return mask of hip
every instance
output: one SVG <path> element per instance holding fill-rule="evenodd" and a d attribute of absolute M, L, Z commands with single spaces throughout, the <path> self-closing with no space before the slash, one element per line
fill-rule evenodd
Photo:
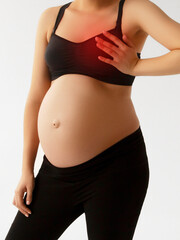
<path fill-rule="evenodd" d="M 118 178 L 126 175 L 127 174 L 132 176 L 140 171 L 144 165 L 143 169 L 146 169 L 146 173 L 150 174 L 149 173 L 149 168 L 148 157 L 145 143 L 143 134 L 140 126 L 136 130 L 124 138 L 118 141 L 104 150 L 95 155 L 91 158 L 86 161 L 73 166 L 63 167 L 55 166 L 48 158 L 44 153 L 42 164 L 40 168 L 39 173 L 44 175 L 65 181 L 71 183 L 79 182 L 84 179 L 91 182 L 94 179 L 96 179 L 105 175 L 107 176 L 111 176 L 114 178 Z"/>
<path fill-rule="evenodd" d="M 84 162 L 126 137 L 132 133 L 137 130 L 140 124 L 138 118 L 135 116 L 125 118 L 121 117 L 110 120 L 106 119 L 89 123 L 88 121 L 83 121 L 81 117 L 78 123 L 74 122 L 70 119 L 61 123 L 57 129 L 54 129 L 43 124 L 39 124 L 39 136 L 41 145 L 45 153 L 51 160 L 56 166 L 66 167 L 76 165 L 80 163 Z"/>

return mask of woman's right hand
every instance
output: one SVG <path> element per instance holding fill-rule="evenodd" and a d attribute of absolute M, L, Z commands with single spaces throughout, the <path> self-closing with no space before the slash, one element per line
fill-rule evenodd
<path fill-rule="evenodd" d="M 24 199 L 23 199 L 25 191 L 26 193 L 27 191 L 26 204 L 28 204 L 27 200 L 28 202 L 29 200 L 29 204 L 31 203 L 32 199 L 32 195 L 35 183 L 34 175 L 33 172 L 29 172 L 31 173 L 26 173 L 22 174 L 22 175 L 18 184 L 15 190 L 15 193 L 14 198 L 12 204 L 16 206 L 22 214 L 23 214 L 27 217 L 29 216 L 28 213 L 31 214 L 31 210 L 29 208 L 28 209 L 24 203 Z"/>

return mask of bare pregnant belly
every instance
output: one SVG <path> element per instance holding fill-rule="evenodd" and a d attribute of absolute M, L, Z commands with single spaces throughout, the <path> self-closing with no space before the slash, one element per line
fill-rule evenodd
<path fill-rule="evenodd" d="M 53 81 L 42 102 L 39 110 L 38 119 L 38 132 L 40 143 L 45 154 L 51 163 L 58 167 L 67 167 L 77 165 L 88 160 L 123 138 L 135 131 L 139 126 L 139 121 L 136 115 L 130 95 L 130 86 L 119 86 L 105 83 L 83 75 L 71 74 L 61 76 L 61 77 Z"/>

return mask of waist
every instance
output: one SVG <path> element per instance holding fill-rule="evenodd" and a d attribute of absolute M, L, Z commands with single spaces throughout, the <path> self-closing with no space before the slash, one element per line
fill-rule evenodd
<path fill-rule="evenodd" d="M 89 76 L 78 74 L 66 74 L 52 81 L 51 82 L 51 87 L 59 88 L 63 88 L 67 90 L 73 89 L 72 88 L 80 94 L 82 93 L 86 93 L 87 95 L 86 96 L 98 93 L 98 95 L 111 95 L 111 97 L 124 98 L 131 98 L 131 94 L 132 86 L 124 85 L 118 85 L 101 81 L 98 80 Z"/>

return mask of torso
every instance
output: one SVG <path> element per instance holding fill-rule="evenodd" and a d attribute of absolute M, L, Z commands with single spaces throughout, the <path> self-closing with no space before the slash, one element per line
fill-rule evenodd
<path fill-rule="evenodd" d="M 51 86 L 47 92 L 41 104 L 38 117 L 38 131 L 40 142 L 44 152 L 51 163 L 58 167 L 65 167 L 74 166 L 88 160 L 104 150 L 133 132 L 138 128 L 140 124 L 131 99 L 131 94 L 132 86 L 115 85 L 97 80 L 91 77 L 79 74 L 67 74 L 60 77 L 51 82 Z M 75 11 L 68 8 L 55 33 L 74 42 L 81 42 L 101 32 L 103 28 L 107 30 L 113 28 L 112 23 L 115 23 L 117 15 L 114 16 L 114 21 L 109 17 L 111 25 L 107 26 L 106 20 L 106 26 L 98 25 L 98 29 L 87 33 L 87 23 L 88 19 L 86 14 L 81 15 Z M 128 7 L 128 3 L 132 0 L 126 0 L 123 7 L 122 28 L 122 32 L 126 34 L 136 46 L 137 52 L 141 52 L 143 46 L 147 35 L 137 29 L 133 22 Z M 59 7 L 56 7 L 54 15 L 56 18 Z M 49 40 L 52 28 L 48 31 L 47 38 Z M 82 36 L 82 33 L 87 34 Z M 82 23 L 84 21 L 84 27 Z"/>

